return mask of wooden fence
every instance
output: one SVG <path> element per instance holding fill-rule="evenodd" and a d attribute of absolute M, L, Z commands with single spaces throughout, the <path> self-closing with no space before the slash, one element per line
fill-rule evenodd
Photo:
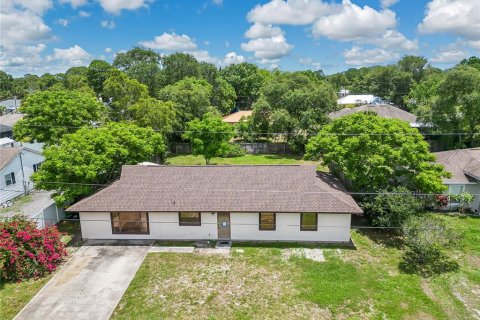
<path fill-rule="evenodd" d="M 245 150 L 248 154 L 294 154 L 290 148 L 287 143 L 235 143 Z M 176 154 L 192 154 L 192 147 L 190 143 L 175 143 L 171 151 Z"/>

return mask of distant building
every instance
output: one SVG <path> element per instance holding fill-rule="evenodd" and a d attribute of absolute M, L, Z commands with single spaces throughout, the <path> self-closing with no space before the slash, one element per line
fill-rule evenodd
<path fill-rule="evenodd" d="M 339 98 L 342 98 L 348 96 L 350 94 L 350 90 L 343 88 L 340 90 L 339 90 L 338 94 Z"/>
<path fill-rule="evenodd" d="M 385 101 L 383 100 L 379 97 L 372 95 L 347 95 L 337 100 L 337 104 L 342 105 L 352 105 L 371 104 L 385 104 Z"/>
<path fill-rule="evenodd" d="M 243 111 L 238 111 L 224 117 L 223 120 L 223 121 L 228 123 L 233 124 L 239 123 L 242 117 L 247 118 L 251 116 L 253 111 L 249 110 L 245 110 Z"/>
<path fill-rule="evenodd" d="M 386 104 L 374 104 L 370 105 L 368 104 L 356 107 L 350 108 L 344 108 L 338 111 L 334 112 L 328 114 L 328 117 L 332 120 L 351 114 L 361 112 L 368 112 L 366 111 L 374 112 L 380 116 L 380 117 L 398 119 L 405 121 L 409 123 L 411 127 L 417 128 L 422 127 L 422 124 L 417 122 L 417 117 L 413 114 L 394 106 Z"/>
<path fill-rule="evenodd" d="M 0 138 L 8 137 L 9 138 L 13 138 L 13 127 L 16 122 L 23 118 L 23 114 L 17 113 L 9 113 L 11 114 L 6 114 L 2 116 L 0 116 Z"/>
<path fill-rule="evenodd" d="M 6 108 L 6 112 L 4 113 L 13 113 L 17 112 L 17 110 L 21 105 L 21 101 L 20 99 L 12 98 L 14 99 L 9 99 L 1 101 L 0 102 L 0 106 L 2 106 Z"/>

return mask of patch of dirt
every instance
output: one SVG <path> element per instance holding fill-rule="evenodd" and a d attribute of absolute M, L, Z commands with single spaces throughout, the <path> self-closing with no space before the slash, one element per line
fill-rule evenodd
<path fill-rule="evenodd" d="M 437 319 L 433 316 L 424 312 L 419 312 L 414 315 L 410 316 L 408 316 L 404 319 L 409 320 L 416 320 L 420 319 L 425 320 L 433 320 Z"/>
<path fill-rule="evenodd" d="M 310 260 L 320 262 L 324 262 L 325 260 L 324 254 L 322 249 L 297 248 L 292 248 L 294 249 L 283 249 L 282 252 L 282 256 L 284 260 L 288 260 L 290 257 L 294 256 L 299 257 L 303 257 Z"/>
<path fill-rule="evenodd" d="M 424 279 L 422 279 L 421 283 L 421 287 L 423 291 L 428 297 L 434 301 L 437 301 L 437 298 L 430 287 L 428 282 Z"/>
<path fill-rule="evenodd" d="M 472 316 L 476 319 L 480 319 L 480 310 L 478 310 L 478 306 L 480 306 L 480 285 L 472 285 L 466 278 L 461 281 L 457 282 L 455 286 L 452 291 L 452 292 L 457 299 L 462 302 Z"/>

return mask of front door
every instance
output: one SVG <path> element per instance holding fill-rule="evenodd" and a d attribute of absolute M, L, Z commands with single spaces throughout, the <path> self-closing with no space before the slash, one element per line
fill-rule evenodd
<path fill-rule="evenodd" d="M 230 213 L 228 212 L 218 212 L 217 215 L 218 235 L 218 239 L 229 239 L 231 238 L 230 219 Z"/>

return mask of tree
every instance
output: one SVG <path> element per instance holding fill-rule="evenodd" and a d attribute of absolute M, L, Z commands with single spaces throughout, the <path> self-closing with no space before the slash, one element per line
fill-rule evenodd
<path fill-rule="evenodd" d="M 106 79 L 108 78 L 110 70 L 113 68 L 108 62 L 101 60 L 93 60 L 90 64 L 88 68 L 86 76 L 89 84 L 92 89 L 93 89 L 97 96 L 101 96 L 103 89 L 103 85 Z"/>
<path fill-rule="evenodd" d="M 260 97 L 252 106 L 253 111 L 251 116 L 248 122 L 251 126 L 250 132 L 257 133 L 253 136 L 256 140 L 260 137 L 268 137 L 270 130 L 270 118 L 272 111 L 271 107 L 264 97 Z"/>
<path fill-rule="evenodd" d="M 366 218 L 373 226 L 390 227 L 399 227 L 411 217 L 419 214 L 422 208 L 422 204 L 421 201 L 413 196 L 411 191 L 404 187 L 396 187 L 384 190 L 380 190 L 378 194 L 371 196 L 366 196 L 362 201 L 360 205 Z"/>
<path fill-rule="evenodd" d="M 179 81 L 172 85 L 169 85 L 159 91 L 157 95 L 161 100 L 174 102 L 178 120 L 179 129 L 183 130 L 185 123 L 194 119 L 195 118 L 200 118 L 209 110 L 211 97 L 212 97 L 212 87 L 206 80 L 190 77 Z"/>
<path fill-rule="evenodd" d="M 162 58 L 162 62 L 165 85 L 170 85 L 174 84 L 179 81 L 189 77 L 193 77 L 200 78 L 201 74 L 201 68 L 200 64 L 191 54 L 181 53 L 175 53 L 169 55 Z"/>
<path fill-rule="evenodd" d="M 365 80 L 368 85 L 369 92 L 375 95 L 394 103 L 395 105 L 404 106 L 404 97 L 409 93 L 411 85 L 413 84 L 413 75 L 409 72 L 403 71 L 394 66 L 376 66 L 370 71 Z"/>
<path fill-rule="evenodd" d="M 212 105 L 217 108 L 220 113 L 224 115 L 230 113 L 234 109 L 236 96 L 235 90 L 233 88 L 226 80 L 218 76 L 213 82 L 213 88 L 211 102 Z"/>
<path fill-rule="evenodd" d="M 104 106 L 92 95 L 84 92 L 61 90 L 49 90 L 47 91 L 39 91 L 30 95 L 24 99 L 20 108 L 20 112 L 24 114 L 23 119 L 17 122 L 14 127 L 14 134 L 17 139 L 31 141 L 44 142 L 47 144 L 54 144 L 59 142 L 63 135 L 75 132 L 80 127 L 88 126 L 91 127 L 95 122 L 102 121 L 106 110 Z"/>
<path fill-rule="evenodd" d="M 432 107 L 436 100 L 437 96 L 438 89 L 444 78 L 444 75 L 441 73 L 433 73 L 429 75 L 425 75 L 421 81 L 413 85 L 409 93 L 405 98 L 405 103 L 409 111 L 417 115 L 419 121 L 426 123 L 432 123 Z"/>
<path fill-rule="evenodd" d="M 423 76 L 423 72 L 425 67 L 427 64 L 427 59 L 421 56 L 407 55 L 406 55 L 400 59 L 397 64 L 400 69 L 400 70 L 411 73 L 413 77 L 413 79 L 417 82 L 421 80 Z"/>
<path fill-rule="evenodd" d="M 119 69 L 127 72 L 131 68 L 135 65 L 145 63 L 150 64 L 150 63 L 158 65 L 160 62 L 160 55 L 154 51 L 149 49 L 143 49 L 138 47 L 134 47 L 134 48 L 126 52 L 118 53 L 115 57 L 113 62 L 113 66 Z"/>
<path fill-rule="evenodd" d="M 109 113 L 109 117 L 114 121 L 128 120 L 132 117 L 129 112 L 130 107 L 139 101 L 148 97 L 148 91 L 146 86 L 138 82 L 137 80 L 129 78 L 125 73 L 117 70 L 111 70 L 109 77 L 105 81 L 103 87 L 103 96 L 107 102 L 110 108 Z"/>
<path fill-rule="evenodd" d="M 457 65 L 465 65 L 473 67 L 479 70 L 480 70 L 480 58 L 475 56 L 469 57 L 471 58 L 461 60 L 459 64 Z"/>
<path fill-rule="evenodd" d="M 321 157 L 324 164 L 331 166 L 334 170 L 342 173 L 351 183 L 351 188 L 356 191 L 373 191 L 385 189 L 395 186 L 404 186 L 413 191 L 419 190 L 423 192 L 441 193 L 445 188 L 441 179 L 450 175 L 442 166 L 434 163 L 436 157 L 429 151 L 429 147 L 417 129 L 409 127 L 409 123 L 396 119 L 383 118 L 370 112 L 347 115 L 337 119 L 323 128 L 316 137 L 310 139 L 307 146 L 307 158 L 317 158 Z"/>
<path fill-rule="evenodd" d="M 13 96 L 13 89 L 14 81 L 13 77 L 9 74 L 5 73 L 4 71 L 0 71 L 0 99 L 4 99 L 9 98 Z"/>
<path fill-rule="evenodd" d="M 260 89 L 266 79 L 266 75 L 260 71 L 258 67 L 254 64 L 248 63 L 242 63 L 238 64 L 233 64 L 228 66 L 220 71 L 220 74 L 226 81 L 232 85 L 235 90 L 237 97 L 237 106 L 244 108 L 249 108 L 253 102 L 257 99 L 260 93 Z"/>
<path fill-rule="evenodd" d="M 143 127 L 148 126 L 165 135 L 172 132 L 176 119 L 176 112 L 174 103 L 170 101 L 163 101 L 148 97 L 149 98 L 143 98 L 130 107 L 130 112 L 134 121 L 138 126 Z"/>
<path fill-rule="evenodd" d="M 201 155 L 205 158 L 206 164 L 210 163 L 211 158 L 222 155 L 224 153 L 229 149 L 229 145 L 228 141 L 234 136 L 234 128 L 229 124 L 223 121 L 221 117 L 208 113 L 203 116 L 202 120 L 196 119 L 187 123 L 187 131 L 181 136 L 185 139 L 189 140 L 192 144 L 192 150 L 194 155 Z"/>
<path fill-rule="evenodd" d="M 165 145 L 161 134 L 150 128 L 141 128 L 133 124 L 111 122 L 104 126 L 97 128 L 85 127 L 72 134 L 65 135 L 58 145 L 51 145 L 44 150 L 45 159 L 39 171 L 32 176 L 37 188 L 45 190 L 54 190 L 54 198 L 58 205 L 62 205 L 76 201 L 93 193 L 104 185 L 112 182 L 120 176 L 121 166 L 127 164 L 135 164 L 145 161 L 156 161 L 163 160 L 165 152 Z M 52 185 L 52 181 L 57 183 Z"/>

